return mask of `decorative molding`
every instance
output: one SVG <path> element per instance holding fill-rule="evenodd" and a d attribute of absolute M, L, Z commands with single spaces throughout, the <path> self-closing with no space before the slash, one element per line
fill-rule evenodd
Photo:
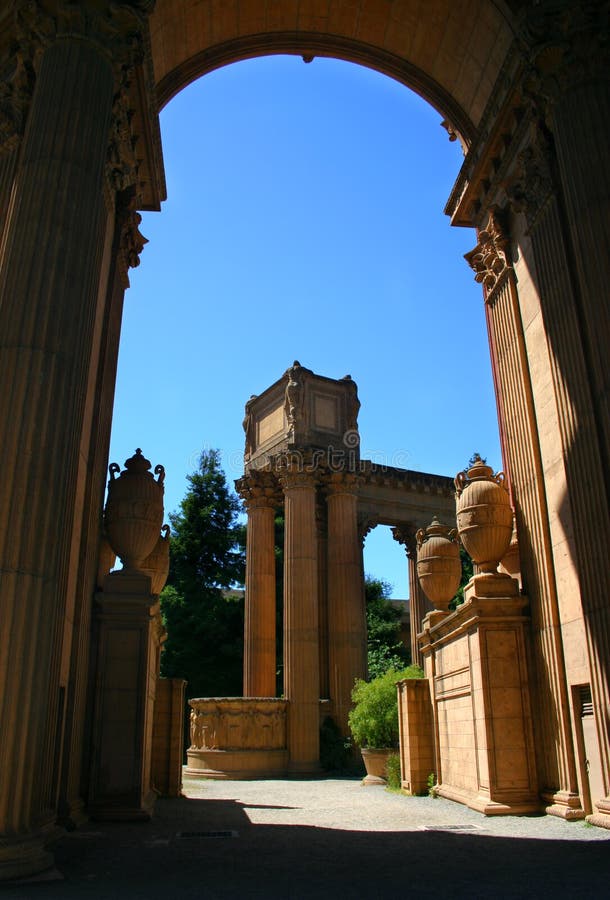
<path fill-rule="evenodd" d="M 518 38 L 524 55 L 530 65 L 525 81 L 528 92 L 550 105 L 560 103 L 567 91 L 590 81 L 610 81 L 610 1 L 602 0 L 544 0 L 535 5 L 526 4 L 518 33 Z"/>
<path fill-rule="evenodd" d="M 543 123 L 541 121 L 533 133 L 532 141 L 518 156 L 514 174 L 505 187 L 511 206 L 515 212 L 522 212 L 526 217 L 529 229 L 533 228 L 546 205 L 554 194 L 555 188 L 552 171 L 552 149 L 550 136 L 547 136 Z"/>

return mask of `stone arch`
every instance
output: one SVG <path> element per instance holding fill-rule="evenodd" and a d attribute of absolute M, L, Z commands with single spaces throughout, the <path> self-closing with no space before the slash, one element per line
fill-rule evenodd
<path fill-rule="evenodd" d="M 524 586 L 530 598 L 537 771 L 542 805 L 568 818 L 593 812 L 593 821 L 610 826 L 610 622 L 607 551 L 610 540 L 610 422 L 607 356 L 610 322 L 604 298 L 610 278 L 607 215 L 610 192 L 610 166 L 602 124 L 610 118 L 604 2 L 418 2 L 411 0 L 318 0 L 199 2 L 136 0 L 120 4 L 92 0 L 70 5 L 61 0 L 13 1 L 0 12 L 1 98 L 0 108 L 0 383 L 7 386 L 0 396 L 0 560 L 3 639 L 0 643 L 0 770 L 12 773 L 0 786 L 0 879 L 30 873 L 50 864 L 44 841 L 58 815 L 75 822 L 88 794 L 87 683 L 92 671 L 91 621 L 121 309 L 129 266 L 137 265 L 141 244 L 138 209 L 158 209 L 165 195 L 158 123 L 159 104 L 203 71 L 249 55 L 279 52 L 338 55 L 379 69 L 408 84 L 441 109 L 470 148 L 446 208 L 454 224 L 478 228 L 478 244 L 467 257 L 484 292 L 505 462 L 512 481 Z M 575 698 L 582 686 L 590 691 L 604 795 L 587 800 L 587 775 Z"/>

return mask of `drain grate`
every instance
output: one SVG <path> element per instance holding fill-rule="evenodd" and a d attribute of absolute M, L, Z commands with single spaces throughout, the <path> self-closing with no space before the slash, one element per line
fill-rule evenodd
<path fill-rule="evenodd" d="M 219 830 L 215 831 L 189 831 L 179 832 L 175 835 L 177 839 L 203 839 L 234 838 L 238 837 L 238 832 L 234 830 Z"/>
<path fill-rule="evenodd" d="M 482 830 L 482 826 L 471 824 L 439 824 L 437 825 L 424 825 L 418 826 L 418 830 L 427 831 L 473 831 Z"/>

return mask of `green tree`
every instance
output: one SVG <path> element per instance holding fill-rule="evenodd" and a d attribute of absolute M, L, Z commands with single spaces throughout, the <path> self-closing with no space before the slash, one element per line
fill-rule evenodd
<path fill-rule="evenodd" d="M 241 503 L 228 487 L 217 450 L 202 451 L 197 471 L 187 477 L 189 486 L 178 512 L 169 516 L 172 529 L 170 548 L 170 570 L 167 584 L 161 595 L 161 608 L 168 635 L 161 661 L 162 676 L 187 678 L 189 697 L 242 695 L 244 598 L 239 593 L 228 590 L 243 584 L 245 563 L 243 525 L 238 524 Z"/>
<path fill-rule="evenodd" d="M 400 670 L 410 662 L 410 652 L 400 641 L 399 635 L 401 614 L 399 609 L 389 601 L 392 589 L 390 584 L 384 581 L 367 575 L 365 579 L 365 598 L 366 606 L 368 679 L 376 678 L 391 669 Z"/>

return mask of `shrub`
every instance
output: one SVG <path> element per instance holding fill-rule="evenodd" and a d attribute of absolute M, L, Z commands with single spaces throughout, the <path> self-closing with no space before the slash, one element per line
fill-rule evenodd
<path fill-rule="evenodd" d="M 354 740 L 360 747 L 371 748 L 397 747 L 399 738 L 396 682 L 406 678 L 421 678 L 424 674 L 419 666 L 412 665 L 400 671 L 391 670 L 369 682 L 357 679 L 352 694 L 353 708 L 349 714 L 349 725 Z"/>
<path fill-rule="evenodd" d="M 386 764 L 387 786 L 390 790 L 400 790 L 402 786 L 400 761 L 400 757 L 397 753 L 393 753 L 388 756 Z"/>

